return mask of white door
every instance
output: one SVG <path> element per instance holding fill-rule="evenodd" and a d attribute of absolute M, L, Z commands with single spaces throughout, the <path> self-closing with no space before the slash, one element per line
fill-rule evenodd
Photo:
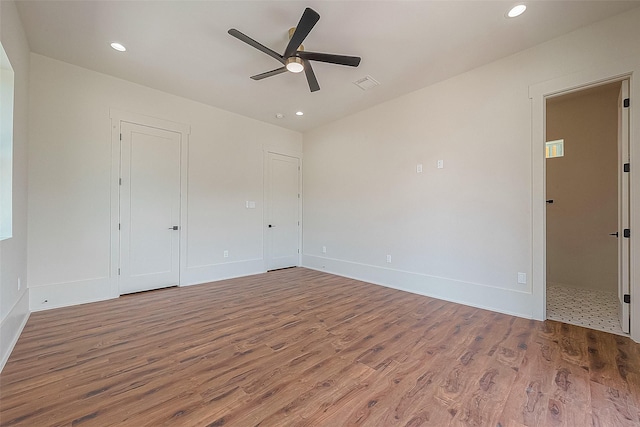
<path fill-rule="evenodd" d="M 618 198 L 619 202 L 618 227 L 619 238 L 618 239 L 618 257 L 619 271 L 618 278 L 619 316 L 622 329 L 625 333 L 630 333 L 630 304 L 625 301 L 625 295 L 630 295 L 630 239 L 626 236 L 625 229 L 630 229 L 629 180 L 630 172 L 624 172 L 624 164 L 629 163 L 629 107 L 624 107 L 625 99 L 629 100 L 629 81 L 625 79 L 622 83 L 619 99 L 618 142 L 619 179 L 618 188 L 619 194 Z"/>
<path fill-rule="evenodd" d="M 297 266 L 299 258 L 299 235 L 300 223 L 299 213 L 300 207 L 299 182 L 299 159 L 274 153 L 268 153 L 266 165 L 266 245 L 265 256 L 268 270 Z"/>
<path fill-rule="evenodd" d="M 120 198 L 120 265 L 119 288 L 120 294 L 130 293 L 177 285 L 179 281 L 180 168 L 180 151 L 181 137 L 179 133 L 131 123 L 121 122 L 121 175 Z"/>

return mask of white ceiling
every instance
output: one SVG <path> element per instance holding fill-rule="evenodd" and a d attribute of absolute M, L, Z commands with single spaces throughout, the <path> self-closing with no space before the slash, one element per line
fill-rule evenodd
<path fill-rule="evenodd" d="M 18 7 L 32 51 L 40 54 L 294 130 L 305 131 L 530 47 L 589 24 L 640 6 L 640 1 L 525 1 L 529 9 L 519 18 L 505 19 L 505 13 L 516 1 L 234 1 L 84 1 L 18 1 Z M 255 82 L 248 77 L 282 66 L 276 60 L 228 35 L 226 30 L 235 28 L 281 54 L 288 41 L 287 30 L 297 24 L 305 7 L 311 7 L 321 15 L 320 20 L 304 42 L 305 50 L 359 56 L 363 59 L 358 68 L 313 62 L 313 66 L 321 88 L 318 92 L 310 93 L 303 73 L 297 74 L 286 73 Z M 364 92 L 352 83 L 368 74 L 382 84 Z M 127 52 L 119 53 L 109 47 L 111 41 L 119 41 L 127 47 Z M 294 116 L 297 110 L 305 111 L 303 117 Z M 283 119 L 276 119 L 277 112 L 285 115 Z"/>

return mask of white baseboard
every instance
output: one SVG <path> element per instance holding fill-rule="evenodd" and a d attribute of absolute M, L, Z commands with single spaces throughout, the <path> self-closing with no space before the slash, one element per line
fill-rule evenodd
<path fill-rule="evenodd" d="M 73 282 L 50 284 L 30 287 L 29 308 L 33 311 L 39 311 L 76 305 L 112 299 L 119 297 L 117 287 L 109 277 L 98 278 Z M 265 272 L 263 259 L 242 261 L 194 267 L 183 269 L 180 280 L 181 286 L 186 286 L 239 277 Z"/>
<path fill-rule="evenodd" d="M 22 332 L 29 318 L 30 313 L 29 308 L 29 289 L 26 289 L 13 307 L 4 319 L 0 323 L 0 372 L 2 371 Z"/>
<path fill-rule="evenodd" d="M 187 286 L 234 278 L 263 273 L 265 272 L 264 259 L 249 260 L 209 265 L 193 267 L 188 267 L 182 271 L 180 282 L 182 286 Z"/>
<path fill-rule="evenodd" d="M 70 306 L 100 301 L 119 297 L 113 291 L 110 277 L 99 278 L 65 283 L 57 283 L 30 287 L 30 307 L 31 311 L 39 311 Z"/>
<path fill-rule="evenodd" d="M 426 275 L 419 273 L 397 270 L 359 263 L 303 254 L 303 267 L 364 281 L 378 285 L 461 304 L 530 319 L 534 318 L 534 299 L 531 293 L 450 279 Z"/>

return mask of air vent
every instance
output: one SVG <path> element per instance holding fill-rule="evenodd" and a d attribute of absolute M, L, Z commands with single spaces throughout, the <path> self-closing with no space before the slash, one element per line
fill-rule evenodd
<path fill-rule="evenodd" d="M 365 77 L 355 81 L 353 83 L 363 90 L 367 90 L 379 85 L 381 84 L 370 76 L 365 76 Z"/>

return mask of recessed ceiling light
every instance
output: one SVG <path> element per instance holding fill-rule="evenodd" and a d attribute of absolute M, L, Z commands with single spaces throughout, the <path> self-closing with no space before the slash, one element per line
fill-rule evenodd
<path fill-rule="evenodd" d="M 527 7 L 523 4 L 519 4 L 511 8 L 507 13 L 507 17 L 512 18 L 516 17 L 524 13 Z"/>
<path fill-rule="evenodd" d="M 296 114 L 298 116 L 303 116 L 304 113 L 301 111 L 297 111 Z"/>
<path fill-rule="evenodd" d="M 284 115 L 281 113 L 277 113 L 275 117 L 278 119 L 280 119 L 284 118 Z"/>
<path fill-rule="evenodd" d="M 126 51 L 126 48 L 121 44 L 116 42 L 112 42 L 111 45 L 112 48 L 118 51 L 122 52 Z"/>

